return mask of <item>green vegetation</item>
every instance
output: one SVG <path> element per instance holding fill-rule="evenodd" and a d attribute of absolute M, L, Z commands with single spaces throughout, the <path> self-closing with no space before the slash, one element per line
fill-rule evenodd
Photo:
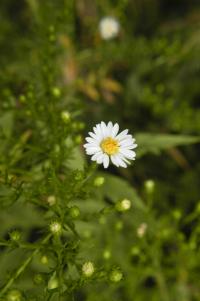
<path fill-rule="evenodd" d="M 0 234 L 0 301 L 112 301 L 200 301 L 200 191 L 199 187 L 200 169 L 199 157 L 200 143 L 200 87 L 199 83 L 200 67 L 199 57 L 200 49 L 200 6 L 197 0 L 115 0 L 0 0 L 0 84 Z M 88 132 L 102 120 L 120 123 L 120 131 L 127 128 L 136 139 L 138 146 L 136 150 L 136 160 L 126 169 L 111 165 L 106 169 L 90 160 L 83 147 Z M 101 22 L 110 15 L 116 23 L 113 35 L 102 31 Z"/>

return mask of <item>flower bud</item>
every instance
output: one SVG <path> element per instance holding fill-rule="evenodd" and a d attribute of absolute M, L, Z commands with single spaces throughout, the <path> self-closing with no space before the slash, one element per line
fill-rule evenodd
<path fill-rule="evenodd" d="M 115 206 L 116 208 L 119 212 L 123 212 L 128 211 L 131 207 L 131 201 L 127 199 L 123 199 L 123 200 L 118 201 Z"/>
<path fill-rule="evenodd" d="M 58 235 L 60 235 L 62 231 L 62 226 L 58 221 L 55 221 L 51 222 L 50 226 L 50 230 L 53 234 Z"/>
<path fill-rule="evenodd" d="M 111 255 L 111 254 L 110 250 L 106 249 L 107 250 L 104 250 L 103 254 L 103 258 L 107 260 L 110 259 Z"/>
<path fill-rule="evenodd" d="M 78 144 L 82 143 L 82 136 L 80 135 L 76 135 L 74 139 L 74 141 L 77 145 Z"/>
<path fill-rule="evenodd" d="M 70 208 L 69 211 L 70 216 L 74 219 L 78 218 L 80 215 L 80 210 L 78 206 L 74 206 Z"/>
<path fill-rule="evenodd" d="M 40 284 L 44 282 L 44 278 L 43 275 L 38 273 L 38 274 L 35 275 L 33 280 L 35 284 L 39 285 Z"/>
<path fill-rule="evenodd" d="M 47 202 L 49 205 L 50 206 L 52 206 L 56 204 L 56 197 L 54 195 L 50 195 L 49 197 L 48 195 Z"/>
<path fill-rule="evenodd" d="M 49 280 L 48 283 L 48 289 L 50 290 L 55 289 L 59 286 L 59 282 L 57 276 L 56 277 L 56 273 L 55 271 Z"/>
<path fill-rule="evenodd" d="M 19 231 L 15 230 L 9 233 L 9 235 L 11 240 L 16 242 L 20 240 L 21 236 L 21 233 Z"/>
<path fill-rule="evenodd" d="M 10 301 L 21 301 L 22 299 L 22 295 L 20 291 L 16 289 L 12 289 L 14 290 L 10 290 L 7 295 L 7 300 Z"/>
<path fill-rule="evenodd" d="M 61 91 L 58 87 L 54 87 L 53 89 L 52 87 L 52 93 L 54 97 L 59 98 L 61 95 Z"/>
<path fill-rule="evenodd" d="M 71 117 L 70 113 L 67 111 L 62 111 L 61 114 L 61 119 L 62 119 L 64 123 L 68 123 L 70 121 Z"/>
<path fill-rule="evenodd" d="M 155 182 L 152 180 L 146 180 L 144 184 L 145 189 L 147 193 L 152 194 L 154 192 L 155 186 Z"/>
<path fill-rule="evenodd" d="M 100 176 L 98 178 L 97 176 L 94 180 L 94 186 L 99 187 L 103 185 L 105 181 L 105 178 Z"/>
<path fill-rule="evenodd" d="M 84 276 L 89 278 L 90 277 L 93 275 L 95 270 L 94 267 L 93 263 L 90 261 L 86 262 L 85 262 L 82 267 L 82 272 Z"/>
<path fill-rule="evenodd" d="M 49 261 L 47 256 L 46 255 L 42 255 L 44 256 L 41 256 L 40 261 L 43 265 L 47 265 Z"/>
<path fill-rule="evenodd" d="M 122 272 L 118 269 L 114 269 L 116 270 L 112 270 L 110 273 L 109 277 L 110 281 L 114 282 L 118 282 L 122 280 L 123 276 Z"/>
<path fill-rule="evenodd" d="M 141 238 L 145 235 L 147 228 L 147 224 L 145 223 L 144 223 L 140 224 L 140 225 L 137 229 L 137 234 L 139 238 Z"/>
<path fill-rule="evenodd" d="M 182 215 L 181 211 L 177 209 L 172 212 L 174 219 L 178 221 L 179 220 L 181 219 Z"/>

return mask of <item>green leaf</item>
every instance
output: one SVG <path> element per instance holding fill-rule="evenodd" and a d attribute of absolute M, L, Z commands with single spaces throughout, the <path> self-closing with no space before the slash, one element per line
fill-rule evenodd
<path fill-rule="evenodd" d="M 157 154 L 162 150 L 167 149 L 181 145 L 184 145 L 196 143 L 200 142 L 200 137 L 190 136 L 184 135 L 180 135 L 160 134 L 140 133 L 139 133 L 135 135 L 138 146 L 137 150 L 136 150 L 138 158 L 139 157 L 149 152 Z"/>

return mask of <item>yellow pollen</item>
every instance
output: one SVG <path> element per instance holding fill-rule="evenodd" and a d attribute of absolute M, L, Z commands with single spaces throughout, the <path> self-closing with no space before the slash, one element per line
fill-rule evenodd
<path fill-rule="evenodd" d="M 101 144 L 100 145 L 103 151 L 109 155 L 112 155 L 117 153 L 119 148 L 118 141 L 110 137 L 109 137 L 105 139 L 101 142 Z"/>

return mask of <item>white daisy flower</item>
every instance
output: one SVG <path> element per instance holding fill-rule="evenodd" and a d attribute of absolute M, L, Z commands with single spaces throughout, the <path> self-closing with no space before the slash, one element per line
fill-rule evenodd
<path fill-rule="evenodd" d="M 135 143 L 135 139 L 129 134 L 127 129 L 119 133 L 119 127 L 118 123 L 112 124 L 112 122 L 108 122 L 107 126 L 104 122 L 102 122 L 93 127 L 93 132 L 89 132 L 90 137 L 85 138 L 87 142 L 84 146 L 87 154 L 92 156 L 91 159 L 99 164 L 103 164 L 104 168 L 108 168 L 110 161 L 118 167 L 122 167 L 126 168 L 128 163 L 130 164 L 129 160 L 135 160 L 136 154 L 133 150 L 138 146 Z"/>
<path fill-rule="evenodd" d="M 103 39 L 108 40 L 113 38 L 117 36 L 119 32 L 120 28 L 120 24 L 119 23 L 115 18 L 111 17 L 107 16 L 109 17 L 105 17 L 100 21 L 99 26 L 99 28 L 100 34 Z"/>

